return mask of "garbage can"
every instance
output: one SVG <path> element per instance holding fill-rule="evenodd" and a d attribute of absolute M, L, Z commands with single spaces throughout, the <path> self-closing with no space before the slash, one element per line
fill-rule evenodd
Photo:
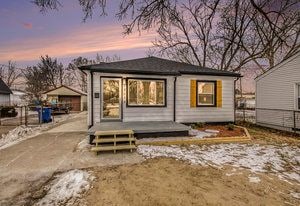
<path fill-rule="evenodd" d="M 39 118 L 39 122 L 46 123 L 50 122 L 52 121 L 51 114 L 51 108 L 49 107 L 43 107 L 42 110 L 42 115 L 41 113 L 41 109 L 39 106 L 37 109 Z M 41 119 L 42 117 L 42 121 Z"/>

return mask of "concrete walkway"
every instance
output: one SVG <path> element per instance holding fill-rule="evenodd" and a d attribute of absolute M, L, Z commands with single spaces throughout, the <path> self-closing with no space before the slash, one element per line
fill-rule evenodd
<path fill-rule="evenodd" d="M 84 132 L 86 133 L 88 129 L 86 121 L 86 112 L 81 112 L 83 113 L 78 114 L 73 120 L 65 122 L 64 124 L 60 125 L 49 130 L 45 133 L 58 133 L 65 132 L 63 133 L 70 132 Z"/>
<path fill-rule="evenodd" d="M 82 149 L 78 149 L 78 143 L 82 144 L 86 144 L 87 140 L 86 117 L 86 113 L 82 113 L 52 129 L 32 138 L 26 140 L 0 151 L 0 205 L 23 205 L 25 200 L 31 195 L 30 191 L 34 189 L 33 187 L 38 187 L 50 178 L 55 172 L 78 168 L 85 168 L 97 166 L 101 166 L 114 165 L 128 163 L 135 163 L 144 160 L 136 153 L 122 153 L 114 154 L 108 153 L 97 156 L 90 152 L 88 148 Z"/>

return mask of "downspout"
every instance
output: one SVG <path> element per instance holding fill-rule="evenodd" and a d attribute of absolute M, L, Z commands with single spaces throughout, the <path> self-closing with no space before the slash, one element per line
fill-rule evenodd
<path fill-rule="evenodd" d="M 233 100 L 234 102 L 233 101 L 234 105 L 234 123 L 236 123 L 236 82 L 241 78 L 239 77 L 235 79 L 234 82 L 234 95 Z"/>
<path fill-rule="evenodd" d="M 91 79 L 91 86 L 90 84 L 91 88 L 91 96 L 90 94 L 91 100 L 90 98 L 91 104 L 91 125 L 90 123 L 89 127 L 90 129 L 93 125 L 94 121 L 94 117 L 93 113 L 94 115 L 94 110 L 93 105 L 94 107 L 93 100 L 93 73 L 94 72 L 90 71 Z"/>
<path fill-rule="evenodd" d="M 173 106 L 173 121 L 176 122 L 176 84 L 177 78 L 175 75 L 174 80 L 174 96 L 173 101 L 174 99 Z"/>

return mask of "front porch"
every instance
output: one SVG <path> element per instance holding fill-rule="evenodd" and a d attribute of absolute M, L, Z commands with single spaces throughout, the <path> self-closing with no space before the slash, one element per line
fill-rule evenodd
<path fill-rule="evenodd" d="M 139 139 L 139 138 L 152 137 L 169 137 L 188 136 L 188 132 L 190 128 L 190 127 L 176 122 L 170 121 L 140 121 L 136 122 L 104 122 L 98 123 L 93 126 L 88 130 L 88 134 L 91 136 L 90 140 L 92 141 L 94 135 L 96 131 L 110 131 L 127 130 L 131 130 L 134 132 L 134 136 Z"/>

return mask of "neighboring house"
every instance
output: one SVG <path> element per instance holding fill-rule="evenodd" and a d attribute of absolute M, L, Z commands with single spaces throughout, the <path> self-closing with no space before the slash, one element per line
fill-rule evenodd
<path fill-rule="evenodd" d="M 256 122 L 257 124 L 274 128 L 284 130 L 293 131 L 297 130 L 300 131 L 300 52 L 285 61 L 274 67 L 267 72 L 256 78 Z"/>
<path fill-rule="evenodd" d="M 1 78 L 0 80 L 0 106 L 10 106 L 11 103 L 10 96 L 12 93 L 12 91 L 10 89 Z"/>
<path fill-rule="evenodd" d="M 88 123 L 90 127 L 101 122 L 113 121 L 130 122 L 153 121 L 170 121 L 182 123 L 203 122 L 234 122 L 234 102 L 235 80 L 241 76 L 232 72 L 216 70 L 154 57 L 145 58 L 83 66 L 79 68 L 87 74 L 88 84 Z"/>
<path fill-rule="evenodd" d="M 10 90 L 12 91 L 11 98 L 11 104 L 14 105 L 26 105 L 27 103 L 25 99 L 26 93 L 25 91 L 14 89 Z"/>
<path fill-rule="evenodd" d="M 87 109 L 87 94 L 83 92 L 77 90 L 64 85 L 57 88 L 44 92 L 44 96 L 45 94 L 46 96 L 47 101 L 53 104 L 63 104 L 70 105 L 72 109 L 70 110 L 75 111 L 82 111 Z"/>

